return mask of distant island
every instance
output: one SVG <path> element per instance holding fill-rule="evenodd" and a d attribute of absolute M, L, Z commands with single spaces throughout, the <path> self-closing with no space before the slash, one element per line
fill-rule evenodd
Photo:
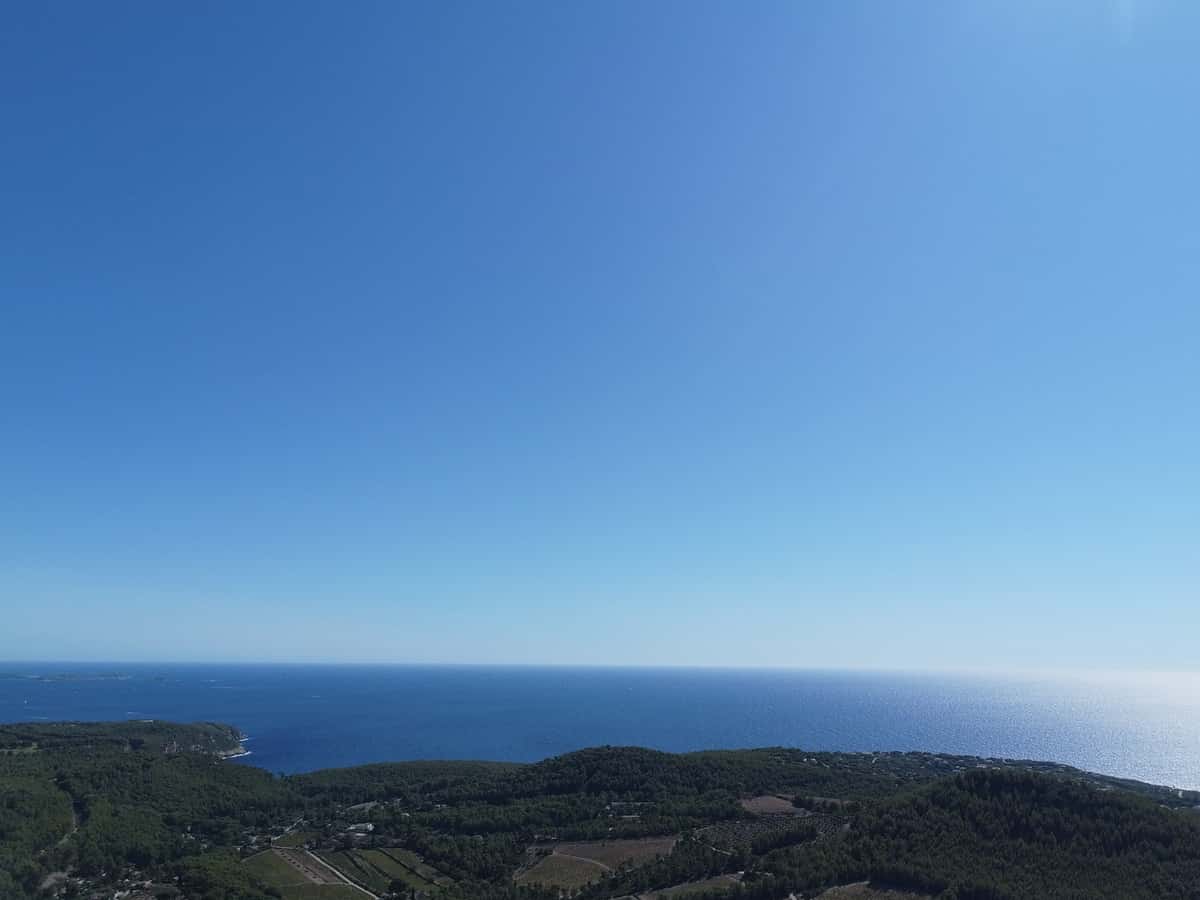
<path fill-rule="evenodd" d="M 736 900 L 935 898 L 959 900 L 1029 900 L 1033 898 L 1195 898 L 1200 895 L 1200 794 L 1095 774 L 1053 763 L 918 753 L 834 753 L 775 748 L 671 754 L 634 747 L 596 747 L 530 764 L 462 761 L 381 763 L 284 777 L 222 760 L 245 752 L 242 731 L 225 723 L 114 722 L 0 725 L 0 898 L 85 897 L 319 900 L 323 898 L 442 898 L 446 900 Z"/>
<path fill-rule="evenodd" d="M 109 681 L 123 681 L 133 679 L 132 675 L 120 672 L 65 672 L 41 674 L 31 673 L 0 672 L 0 680 L 17 680 L 41 682 Z"/>

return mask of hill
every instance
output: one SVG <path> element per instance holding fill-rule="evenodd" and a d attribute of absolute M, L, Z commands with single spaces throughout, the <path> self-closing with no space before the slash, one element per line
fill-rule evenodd
<path fill-rule="evenodd" d="M 0 726 L 0 899 L 51 896 L 195 897 L 207 900 L 412 896 L 463 900 L 535 900 L 675 897 L 783 900 L 846 885 L 843 896 L 888 896 L 883 887 L 960 900 L 1200 897 L 1200 796 L 1088 773 L 1057 764 L 916 753 L 816 753 L 787 748 L 671 754 L 635 747 L 591 748 L 530 764 L 459 761 L 386 763 L 283 777 L 221 759 L 239 747 L 237 729 L 212 723 L 125 722 Z"/>

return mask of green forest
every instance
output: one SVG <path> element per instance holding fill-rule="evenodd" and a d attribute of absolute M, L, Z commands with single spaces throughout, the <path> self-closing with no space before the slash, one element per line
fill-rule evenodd
<path fill-rule="evenodd" d="M 786 748 L 670 754 L 638 748 L 596 747 L 530 764 L 474 762 L 400 762 L 282 776 L 222 759 L 238 748 L 238 732 L 220 724 L 141 723 L 0 725 L 0 898 L 69 897 L 187 897 L 208 900 L 364 897 L 460 900 L 610 900 L 658 896 L 768 900 L 816 896 L 829 887 L 866 881 L 955 900 L 1200 898 L 1200 797 L 1051 764 L 918 753 L 815 753 Z"/>

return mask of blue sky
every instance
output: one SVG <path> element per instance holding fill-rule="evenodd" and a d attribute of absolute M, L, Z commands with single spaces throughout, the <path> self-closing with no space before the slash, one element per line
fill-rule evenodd
<path fill-rule="evenodd" d="M 1200 6 L 1164 2 L 835 3 L 18 4 L 0 13 L 0 606 L 0 659 L 337 660 L 924 667 L 1194 669 L 1200 616 L 1200 179 L 1200 128 L 1194 115 Z"/>

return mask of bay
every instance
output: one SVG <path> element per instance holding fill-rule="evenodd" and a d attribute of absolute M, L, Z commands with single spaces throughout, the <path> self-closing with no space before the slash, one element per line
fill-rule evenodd
<path fill-rule="evenodd" d="M 250 735 L 243 763 L 288 773 L 369 762 L 410 759 L 479 759 L 531 761 L 596 744 L 637 745 L 672 751 L 786 745 L 815 750 L 881 751 L 916 750 L 1055 761 L 1098 772 L 1200 790 L 1200 676 L 1195 673 L 976 673 L 489 666 L 55 663 L 0 663 L 0 721 L 160 719 L 228 722 Z"/>

